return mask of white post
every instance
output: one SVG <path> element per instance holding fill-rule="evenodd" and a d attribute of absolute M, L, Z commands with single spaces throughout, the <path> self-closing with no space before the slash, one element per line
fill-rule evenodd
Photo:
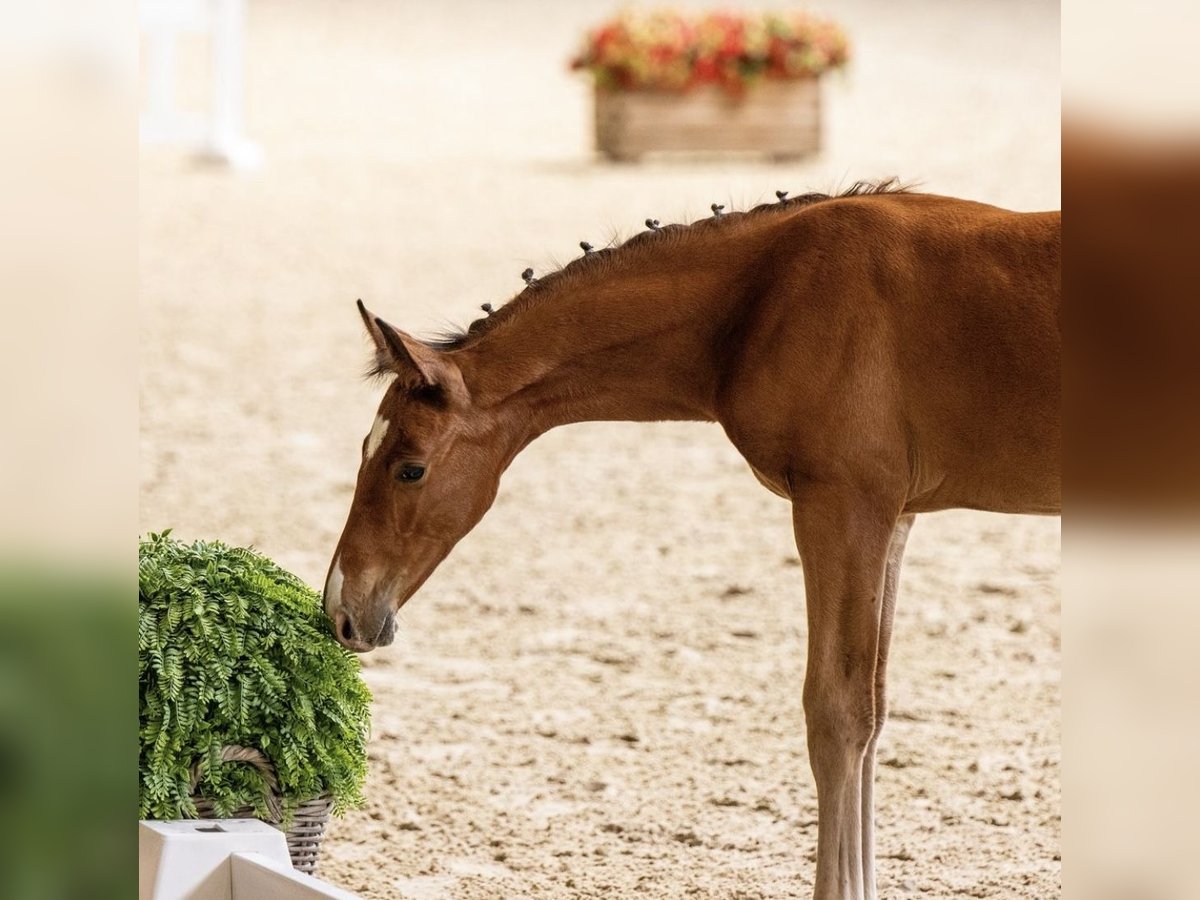
<path fill-rule="evenodd" d="M 261 151 L 243 136 L 244 85 L 243 81 L 244 31 L 244 0 L 212 0 L 213 7 L 211 39 L 212 98 L 213 106 L 208 151 L 236 167 L 252 167 L 261 162 Z"/>
<path fill-rule="evenodd" d="M 146 39 L 147 104 L 141 118 L 141 140 L 146 143 L 179 143 L 192 146 L 197 152 L 239 168 L 252 168 L 262 161 L 261 150 L 244 136 L 244 0 L 141 0 L 140 13 L 141 27 Z M 176 104 L 176 44 L 181 33 L 207 33 L 210 39 L 211 103 L 208 114 L 202 117 L 179 110 Z"/>

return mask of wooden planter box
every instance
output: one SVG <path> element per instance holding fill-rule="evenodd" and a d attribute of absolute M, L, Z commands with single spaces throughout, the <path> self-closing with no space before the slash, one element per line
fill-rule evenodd
<path fill-rule="evenodd" d="M 595 122 L 597 149 L 614 160 L 635 161 L 647 153 L 688 151 L 695 152 L 756 151 L 777 160 L 793 159 L 817 152 L 820 141 L 820 94 L 818 78 L 766 81 L 751 87 L 742 97 L 732 97 L 717 86 L 705 86 L 683 94 L 595 89 Z"/>

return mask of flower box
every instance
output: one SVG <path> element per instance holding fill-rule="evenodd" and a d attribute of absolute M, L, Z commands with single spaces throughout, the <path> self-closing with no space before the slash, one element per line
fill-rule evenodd
<path fill-rule="evenodd" d="M 763 83 L 738 97 L 711 85 L 681 93 L 617 90 L 595 87 L 595 133 L 597 149 L 613 160 L 636 161 L 647 153 L 684 151 L 697 152 L 759 152 L 775 160 L 788 160 L 815 153 L 820 147 L 821 113 L 819 78 L 811 78 Z"/>
<path fill-rule="evenodd" d="M 614 159 L 634 160 L 646 153 L 662 151 L 756 151 L 778 159 L 800 157 L 819 149 L 821 112 L 820 75 L 845 65 L 849 55 L 847 39 L 838 24 L 800 12 L 737 13 L 719 12 L 688 16 L 668 11 L 627 11 L 591 30 L 571 67 L 589 72 L 595 80 L 595 123 L 597 148 Z"/>

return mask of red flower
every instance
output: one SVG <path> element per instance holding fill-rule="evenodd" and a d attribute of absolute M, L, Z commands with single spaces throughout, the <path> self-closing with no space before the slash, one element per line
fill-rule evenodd
<path fill-rule="evenodd" d="M 718 84 L 731 93 L 740 93 L 758 78 L 809 78 L 845 64 L 848 57 L 847 40 L 838 25 L 803 13 L 775 13 L 757 14 L 711 13 L 692 18 L 665 11 L 625 11 L 590 32 L 580 53 L 571 62 L 572 69 L 589 69 L 600 84 L 631 90 L 683 90 L 703 84 Z"/>

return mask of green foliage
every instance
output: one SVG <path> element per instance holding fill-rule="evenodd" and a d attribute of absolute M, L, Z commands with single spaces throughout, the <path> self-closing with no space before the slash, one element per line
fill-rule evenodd
<path fill-rule="evenodd" d="M 300 580 L 252 550 L 199 540 L 189 545 L 169 538 L 169 531 L 139 541 L 140 818 L 168 819 L 196 816 L 190 779 L 193 762 L 203 760 L 197 789 L 223 817 L 242 806 L 253 806 L 260 817 L 268 817 L 262 776 L 252 765 L 220 761 L 221 748 L 231 744 L 257 748 L 272 759 L 284 799 L 285 821 L 299 803 L 330 791 L 336 814 L 362 802 L 361 788 L 365 777 L 370 695 L 360 676 L 357 658 L 336 643 L 317 594 Z"/>

